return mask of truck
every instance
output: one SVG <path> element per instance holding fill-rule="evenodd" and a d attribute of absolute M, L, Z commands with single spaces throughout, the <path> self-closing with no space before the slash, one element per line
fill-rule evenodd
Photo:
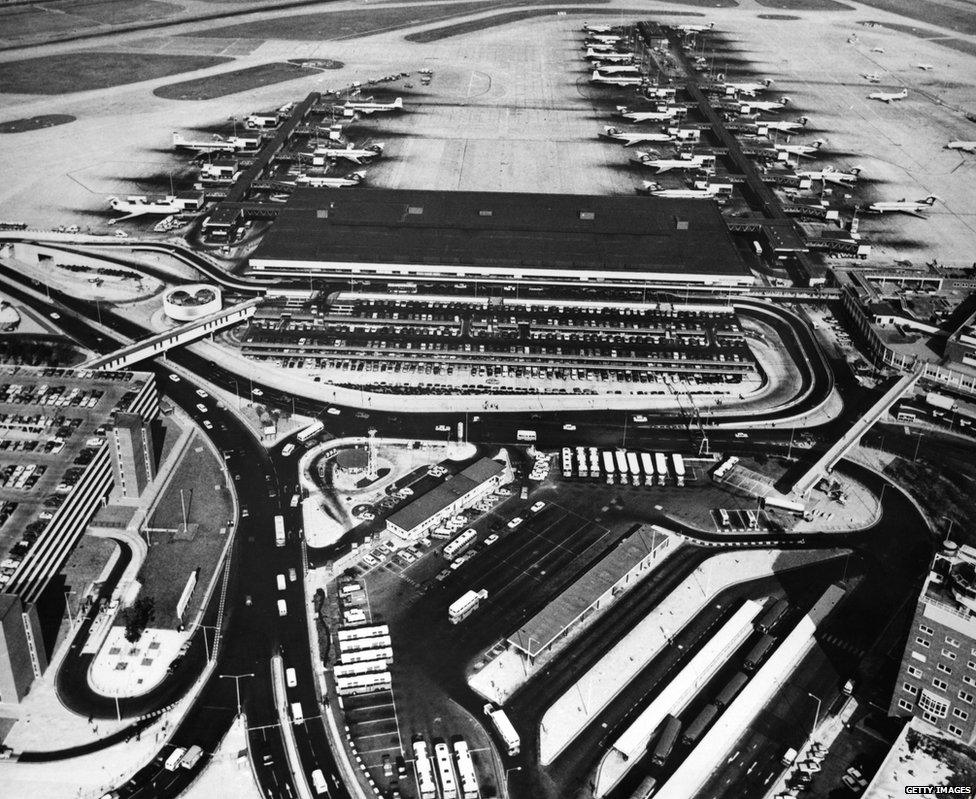
<path fill-rule="evenodd" d="M 654 454 L 655 469 L 658 485 L 661 486 L 665 485 L 666 480 L 668 473 L 668 469 L 666 456 L 662 453 L 658 452 Z"/>
<path fill-rule="evenodd" d="M 667 715 L 662 725 L 662 730 L 655 743 L 651 758 L 654 764 L 660 766 L 664 764 L 670 755 L 677 740 L 681 729 L 681 723 L 679 719 L 672 715 Z"/>
<path fill-rule="evenodd" d="M 641 468 L 638 455 L 636 452 L 628 451 L 626 455 L 631 478 L 632 485 L 637 486 L 641 485 Z"/>
<path fill-rule="evenodd" d="M 302 706 L 300 702 L 291 703 L 291 712 L 293 724 L 298 725 L 302 724 L 304 722 L 304 718 Z"/>
<path fill-rule="evenodd" d="M 484 704 L 484 712 L 491 720 L 504 744 L 508 755 L 513 756 L 518 754 L 520 750 L 520 738 L 518 734 L 504 710 L 496 707 L 490 703 Z"/>
<path fill-rule="evenodd" d="M 279 515 L 274 516 L 275 540 L 276 546 L 281 547 L 285 545 L 286 541 L 286 536 L 283 516 Z"/>
<path fill-rule="evenodd" d="M 324 430 L 324 424 L 321 420 L 317 420 L 297 434 L 297 440 L 301 443 L 305 443 L 316 436 Z"/>
<path fill-rule="evenodd" d="M 710 704 L 703 708 L 700 712 L 686 729 L 683 736 L 683 741 L 687 746 L 696 743 L 706 729 L 712 722 L 719 711 L 716 705 Z"/>
<path fill-rule="evenodd" d="M 608 484 L 612 484 L 614 481 L 614 476 L 616 469 L 614 455 L 611 451 L 605 450 L 601 452 L 601 454 L 603 469 L 606 475 L 606 480 Z"/>
<path fill-rule="evenodd" d="M 457 624 L 469 616 L 479 607 L 480 603 L 488 597 L 488 591 L 483 589 L 477 591 L 469 590 L 451 604 L 448 609 L 449 621 L 453 624 Z"/>
<path fill-rule="evenodd" d="M 203 749 L 198 745 L 192 745 L 180 761 L 180 766 L 185 769 L 192 769 L 202 757 L 204 753 Z"/>
<path fill-rule="evenodd" d="M 770 635 L 764 634 L 748 653 L 744 661 L 743 668 L 747 671 L 752 671 L 756 669 L 774 647 L 777 640 Z"/>
<path fill-rule="evenodd" d="M 519 429 L 516 433 L 516 437 L 518 441 L 529 442 L 533 442 L 537 441 L 537 434 L 535 430 Z"/>
<path fill-rule="evenodd" d="M 726 708 L 748 681 L 748 676 L 742 672 L 737 672 L 725 686 L 715 699 L 715 705 L 720 708 Z"/>
<path fill-rule="evenodd" d="M 653 485 L 655 472 L 652 454 L 645 452 L 640 453 L 640 458 L 642 469 L 644 476 L 645 485 Z"/>
<path fill-rule="evenodd" d="M 170 754 L 164 762 L 164 768 L 169 771 L 175 771 L 179 765 L 187 751 L 185 747 L 177 747 Z"/>
<path fill-rule="evenodd" d="M 771 606 L 756 623 L 756 629 L 762 633 L 767 633 L 785 616 L 788 611 L 790 606 L 788 601 L 784 599 L 780 599 Z"/>
<path fill-rule="evenodd" d="M 791 747 L 786 750 L 781 759 L 781 763 L 785 766 L 791 766 L 796 760 L 799 753 L 795 748 Z"/>
<path fill-rule="evenodd" d="M 323 773 L 321 769 L 316 769 L 312 771 L 311 776 L 312 786 L 317 796 L 329 796 L 328 786 Z"/>
<path fill-rule="evenodd" d="M 683 457 L 680 453 L 672 453 L 672 459 L 673 467 L 677 486 L 684 486 L 685 482 L 685 467 Z"/>
<path fill-rule="evenodd" d="M 657 784 L 657 780 L 654 776 L 647 775 L 641 782 L 631 795 L 630 799 L 649 799 L 654 794 Z"/>

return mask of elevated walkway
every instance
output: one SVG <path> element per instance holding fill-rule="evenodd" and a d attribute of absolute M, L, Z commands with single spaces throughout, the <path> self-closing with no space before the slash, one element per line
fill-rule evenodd
<path fill-rule="evenodd" d="M 804 473 L 797 479 L 792 488 L 792 494 L 806 496 L 817 482 L 830 473 L 834 467 L 860 439 L 907 391 L 913 387 L 921 375 L 921 367 L 916 367 L 913 371 L 901 377 L 869 410 Z"/>
<path fill-rule="evenodd" d="M 114 370 L 125 369 L 136 363 L 161 354 L 175 347 L 201 339 L 219 330 L 237 323 L 254 315 L 257 307 L 261 302 L 262 298 L 251 298 L 241 303 L 221 310 L 126 346 L 114 352 L 93 358 L 78 367 L 82 369 L 91 369 Z"/>

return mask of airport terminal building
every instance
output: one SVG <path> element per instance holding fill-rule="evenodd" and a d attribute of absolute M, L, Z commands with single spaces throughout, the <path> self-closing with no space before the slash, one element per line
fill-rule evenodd
<path fill-rule="evenodd" d="M 296 188 L 249 262 L 249 274 L 433 283 L 462 280 L 564 284 L 582 283 L 727 288 L 753 285 L 755 280 L 736 249 L 724 219 L 714 203 L 649 197 L 409 190 Z"/>

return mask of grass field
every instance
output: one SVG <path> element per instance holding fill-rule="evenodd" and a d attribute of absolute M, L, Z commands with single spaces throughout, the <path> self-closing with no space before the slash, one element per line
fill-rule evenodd
<path fill-rule="evenodd" d="M 0 93 L 13 94 L 63 94 L 104 88 L 158 78 L 222 64 L 233 59 L 211 56 L 190 56 L 155 54 L 81 52 L 54 56 L 48 56 L 0 63 Z"/>
<path fill-rule="evenodd" d="M 931 0 L 927 2 L 917 2 L 917 0 L 859 0 L 862 5 L 900 15 L 921 22 L 944 27 L 968 35 L 976 35 L 976 14 L 972 5 L 962 9 L 963 3 L 945 4 Z"/>
<path fill-rule="evenodd" d="M 457 36 L 480 31 L 530 18 L 555 15 L 557 11 L 551 8 L 524 8 L 497 14 L 490 17 L 466 21 L 429 29 L 406 35 L 405 40 L 416 43 L 429 43 Z M 559 13 L 569 15 L 580 15 L 623 14 L 642 15 L 647 12 L 643 9 L 598 9 L 583 7 L 560 7 Z M 698 16 L 703 16 L 697 12 L 668 12 Z"/>
<path fill-rule="evenodd" d="M 69 123 L 75 121 L 76 117 L 70 115 L 60 114 L 53 114 L 0 122 L 0 134 L 20 133 L 52 127 Z"/>
<path fill-rule="evenodd" d="M 790 11 L 807 10 L 827 11 L 854 10 L 851 6 L 847 5 L 836 0 L 755 0 L 758 4 L 764 7 Z"/>
<path fill-rule="evenodd" d="M 319 70 L 307 69 L 285 62 L 273 62 L 248 68 L 170 84 L 156 88 L 153 92 L 156 96 L 167 99 L 192 101 L 207 100 L 311 75 L 318 74 Z"/>
<path fill-rule="evenodd" d="M 157 627 L 170 628 L 176 625 L 175 606 L 192 571 L 199 568 L 198 585 L 190 604 L 190 608 L 197 607 L 213 574 L 227 539 L 219 532 L 230 520 L 232 509 L 231 497 L 216 457 L 198 436 L 194 436 L 164 494 L 161 498 L 147 526 L 159 528 L 176 528 L 182 521 L 180 490 L 183 489 L 188 506 L 188 521 L 199 525 L 193 540 L 174 539 L 173 534 L 154 532 L 147 558 L 138 577 L 143 584 L 140 596 L 154 597 L 156 603 Z"/>
<path fill-rule="evenodd" d="M 128 0 L 124 3 L 117 0 L 65 0 L 65 2 L 52 2 L 14 7 L 0 11 L 0 39 L 17 39 L 69 32 L 98 25 L 126 24 L 131 22 L 152 21 L 173 16 L 182 10 L 180 6 L 157 0 Z"/>
<path fill-rule="evenodd" d="M 486 2 L 443 2 L 427 6 L 383 7 L 369 7 L 341 12 L 328 12 L 282 17 L 245 23 L 201 31 L 195 35 L 210 37 L 275 39 L 309 41 L 354 38 L 384 32 L 410 26 L 445 20 L 500 8 L 514 8 L 552 3 L 548 0 L 490 0 Z M 556 4 L 579 2 L 579 0 L 554 0 Z M 734 0 L 718 0 L 719 4 Z M 600 4 L 606 0 L 594 0 Z"/>

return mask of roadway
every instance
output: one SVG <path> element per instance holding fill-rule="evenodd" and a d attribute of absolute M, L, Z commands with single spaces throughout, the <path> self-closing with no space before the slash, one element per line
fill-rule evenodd
<path fill-rule="evenodd" d="M 160 387 L 199 421 L 204 415 L 217 423 L 209 434 L 219 449 L 236 451 L 229 467 L 240 476 L 237 487 L 240 496 L 261 498 L 272 484 L 278 496 L 271 501 L 247 502 L 252 516 L 241 521 L 232 556 L 236 559 L 228 591 L 227 629 L 216 669 L 172 739 L 177 746 L 196 743 L 211 752 L 237 713 L 233 681 L 217 675 L 248 673 L 241 695 L 250 728 L 252 758 L 263 790 L 271 796 L 291 796 L 292 787 L 279 736 L 273 733 L 277 718 L 271 691 L 270 658 L 281 641 L 288 640 L 288 650 L 309 651 L 304 614 L 289 614 L 286 621 L 277 617 L 273 574 L 301 564 L 292 518 L 289 544 L 281 549 L 272 546 L 271 517 L 296 478 L 293 465 L 265 452 L 229 411 L 208 398 L 205 415 L 194 408 L 199 400 L 185 380 L 176 384 L 157 366 Z M 698 439 L 672 416 L 664 433 L 652 424 L 628 425 L 626 414 L 578 414 L 540 415 L 536 414 L 484 414 L 469 426 L 469 435 L 483 442 L 511 443 L 518 427 L 536 428 L 546 448 L 583 443 L 608 446 L 620 443 L 625 434 L 627 446 L 661 450 L 671 445 L 686 452 Z M 558 667 L 546 671 L 545 689 L 533 694 L 534 701 L 569 683 L 614 637 L 622 634 L 642 612 L 657 603 L 682 572 L 678 569 L 646 588 L 658 598 L 635 593 L 627 605 L 630 615 L 599 625 L 598 647 L 587 635 L 581 636 L 577 656 L 560 658 Z M 435 673 L 447 692 L 477 713 L 476 701 L 463 683 L 459 669 L 446 668 L 500 629 L 502 620 L 510 633 L 516 613 L 524 617 L 532 606 L 546 599 L 535 580 L 514 585 L 515 591 L 500 611 L 498 628 L 477 629 Z M 364 434 L 366 426 L 388 424 L 404 436 L 431 438 L 434 425 L 458 421 L 458 414 L 420 414 L 372 412 L 363 420 L 345 408 L 338 421 L 329 420 L 330 432 L 342 435 Z M 161 765 L 169 749 L 165 749 L 123 790 L 123 796 L 173 796 L 197 771 L 164 772 Z M 96 314 L 93 304 L 53 292 L 65 331 L 87 345 L 104 351 L 113 344 L 85 321 Z M 306 724 L 296 729 L 306 769 L 321 767 L 335 779 L 337 772 L 321 725 Z M 788 431 L 768 431 L 742 442 L 729 431 L 709 433 L 714 447 L 757 451 L 788 444 Z M 226 388 L 236 387 L 236 376 L 186 351 L 170 352 L 172 361 Z M 270 386 L 258 385 L 265 393 L 261 401 L 285 406 L 294 401 L 295 411 L 319 416 L 323 408 L 313 401 L 289 395 Z M 308 709 L 316 706 L 312 669 L 307 656 L 291 663 L 300 673 L 294 696 Z M 437 615 L 444 626 L 446 597 L 428 600 L 429 612 L 417 614 L 416 640 L 429 641 L 430 629 L 421 621 Z M 117 314 L 102 311 L 102 321 L 124 335 L 139 336 L 145 332 Z M 516 795 L 534 796 L 530 770 L 512 780 Z M 512 705 L 521 729 L 532 728 L 526 721 L 533 707 L 523 710 L 518 696 Z M 541 575 L 566 565 L 565 554 L 553 553 Z M 34 307 L 44 305 L 10 285 L 8 293 Z M 289 587 L 289 605 L 301 606 L 296 587 Z M 561 429 L 570 420 L 583 424 L 575 432 Z M 805 546 L 827 544 L 818 537 L 810 537 Z M 426 652 L 445 652 L 443 648 L 427 645 Z M 525 551 L 535 561 L 545 553 Z M 252 598 L 252 608 L 243 603 L 248 593 Z M 477 566 L 491 566 L 481 555 Z M 459 579 L 476 566 L 461 569 Z M 832 535 L 831 545 L 843 543 Z"/>

